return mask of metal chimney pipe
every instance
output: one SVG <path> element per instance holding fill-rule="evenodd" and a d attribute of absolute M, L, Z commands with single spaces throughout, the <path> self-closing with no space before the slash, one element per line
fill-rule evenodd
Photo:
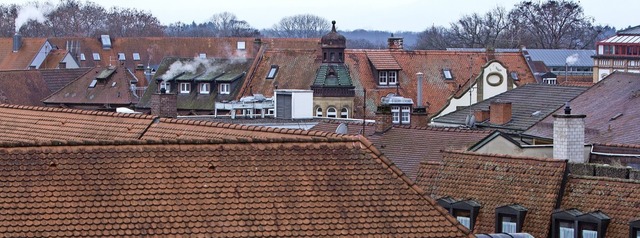
<path fill-rule="evenodd" d="M 16 32 L 13 38 L 13 52 L 18 52 L 21 47 L 21 39 L 22 39 L 21 35 L 17 32 Z"/>
<path fill-rule="evenodd" d="M 418 72 L 417 74 L 416 72 L 417 78 L 417 107 L 423 107 L 422 97 L 423 79 L 424 75 L 422 72 Z"/>

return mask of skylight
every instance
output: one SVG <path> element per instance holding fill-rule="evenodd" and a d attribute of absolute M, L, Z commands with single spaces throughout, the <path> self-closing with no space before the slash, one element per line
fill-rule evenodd
<path fill-rule="evenodd" d="M 125 60 L 125 53 L 118 53 L 118 60 L 123 61 Z"/>
<path fill-rule="evenodd" d="M 141 59 L 140 58 L 140 54 L 138 53 L 133 53 L 133 60 L 136 61 L 140 61 Z"/>
<path fill-rule="evenodd" d="M 94 88 L 95 87 L 97 83 L 97 79 L 96 79 L 92 80 L 92 81 L 89 86 L 89 88 Z"/>
<path fill-rule="evenodd" d="M 278 70 L 278 66 L 276 65 L 272 65 L 266 78 L 269 79 L 274 79 L 276 75 Z"/>
<path fill-rule="evenodd" d="M 241 50 L 245 50 L 246 46 L 246 45 L 244 41 L 238 41 L 237 44 L 237 49 Z"/>
<path fill-rule="evenodd" d="M 449 80 L 453 79 L 452 74 L 450 69 L 444 69 L 443 71 L 445 79 L 448 80 Z"/>
<path fill-rule="evenodd" d="M 199 56 L 200 59 L 206 59 L 207 57 L 206 53 L 200 53 Z"/>
<path fill-rule="evenodd" d="M 86 59 L 85 54 L 83 53 L 80 54 L 80 59 L 81 61 L 85 61 Z"/>
<path fill-rule="evenodd" d="M 93 59 L 94 61 L 98 61 L 102 60 L 100 58 L 100 54 L 98 53 L 94 53 L 91 55 L 93 55 Z"/>

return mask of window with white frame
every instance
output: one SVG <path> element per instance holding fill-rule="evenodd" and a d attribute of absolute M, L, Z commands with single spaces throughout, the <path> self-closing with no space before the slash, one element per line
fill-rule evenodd
<path fill-rule="evenodd" d="M 190 93 L 191 89 L 191 84 L 189 83 L 180 83 L 180 93 Z"/>
<path fill-rule="evenodd" d="M 378 84 L 382 86 L 395 86 L 398 82 L 398 71 L 392 71 L 378 71 Z"/>
<path fill-rule="evenodd" d="M 471 229 L 471 215 L 469 210 L 454 209 L 453 212 L 453 216 L 463 225 L 467 228 Z"/>
<path fill-rule="evenodd" d="M 315 116 L 318 117 L 322 117 L 323 115 L 323 109 L 321 107 L 317 107 L 316 109 L 316 113 Z"/>
<path fill-rule="evenodd" d="M 230 84 L 228 83 L 221 83 L 219 86 L 219 94 L 230 94 Z"/>
<path fill-rule="evenodd" d="M 237 49 L 240 50 L 244 50 L 246 49 L 246 45 L 245 41 L 238 41 L 237 44 Z"/>
<path fill-rule="evenodd" d="M 202 59 L 206 59 L 207 57 L 206 53 L 199 53 L 199 58 Z"/>
<path fill-rule="evenodd" d="M 209 94 L 210 92 L 210 83 L 200 83 L 200 94 Z"/>
<path fill-rule="evenodd" d="M 336 108 L 332 107 L 329 107 L 327 110 L 327 117 L 332 118 L 336 118 L 337 116 L 337 112 Z"/>
<path fill-rule="evenodd" d="M 543 81 L 543 83 L 547 84 L 551 84 L 553 85 L 557 84 L 557 79 L 555 78 L 544 78 Z"/>
<path fill-rule="evenodd" d="M 465 200 L 459 201 L 454 199 L 450 197 L 445 197 L 437 200 L 438 204 L 449 211 L 449 214 L 456 218 L 459 222 L 470 230 L 474 231 L 474 225 L 481 206 L 479 203 L 473 200 Z"/>
<path fill-rule="evenodd" d="M 349 118 L 349 112 L 348 108 L 344 107 L 343 109 L 342 107 L 340 114 L 340 118 Z"/>
<path fill-rule="evenodd" d="M 452 80 L 453 78 L 452 73 L 450 69 L 443 69 L 443 72 L 445 80 Z"/>
<path fill-rule="evenodd" d="M 162 88 L 164 88 L 166 93 L 169 93 L 171 88 L 170 86 L 171 86 L 170 82 L 164 81 L 162 81 L 160 86 L 162 90 Z"/>
<path fill-rule="evenodd" d="M 401 121 L 403 124 L 407 124 L 410 123 L 410 107 L 408 106 L 402 106 L 401 109 L 402 109 L 401 114 Z"/>
<path fill-rule="evenodd" d="M 393 106 L 391 107 L 392 117 L 392 123 L 399 123 L 400 121 L 400 106 Z"/>

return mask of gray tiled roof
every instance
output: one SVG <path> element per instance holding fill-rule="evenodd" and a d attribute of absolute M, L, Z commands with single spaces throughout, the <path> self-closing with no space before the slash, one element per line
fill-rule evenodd
<path fill-rule="evenodd" d="M 570 66 L 585 67 L 593 67 L 593 59 L 590 57 L 596 54 L 595 50 L 580 50 L 558 49 L 527 49 L 529 54 L 534 61 L 543 61 L 546 65 L 550 67 L 557 66 L 564 66 L 568 57 L 574 54 L 578 54 L 578 61 Z"/>
<path fill-rule="evenodd" d="M 564 105 L 564 103 L 574 98 L 586 90 L 588 88 L 582 87 L 575 87 L 555 85 L 539 84 L 527 84 L 472 105 L 463 109 L 458 110 L 433 120 L 433 122 L 465 125 L 466 116 L 477 110 L 488 110 L 491 101 L 498 100 L 512 102 L 512 120 L 506 124 L 498 126 L 490 124 L 489 122 L 477 122 L 476 125 L 492 127 L 493 126 L 518 131 L 524 131 L 556 110 Z M 537 111 L 541 111 L 536 116 L 532 114 Z"/>

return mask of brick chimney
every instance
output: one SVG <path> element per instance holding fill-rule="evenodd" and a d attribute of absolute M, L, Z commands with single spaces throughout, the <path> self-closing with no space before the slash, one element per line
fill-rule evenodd
<path fill-rule="evenodd" d="M 584 157 L 585 130 L 584 119 L 587 115 L 578 115 L 570 114 L 571 110 L 567 102 L 565 109 L 565 114 L 554 114 L 553 135 L 553 157 L 557 159 L 566 159 L 573 163 L 586 163 L 588 159 Z"/>
<path fill-rule="evenodd" d="M 383 133 L 385 132 L 393 126 L 391 108 L 389 105 L 382 105 L 377 107 L 377 109 L 375 113 L 375 133 Z"/>
<path fill-rule="evenodd" d="M 488 110 L 477 110 L 475 111 L 474 112 L 474 116 L 477 122 L 482 122 L 488 120 L 490 117 L 490 111 Z"/>
<path fill-rule="evenodd" d="M 489 121 L 491 124 L 500 125 L 506 124 L 507 122 L 511 121 L 512 113 L 512 103 L 498 100 L 495 100 L 490 103 L 489 114 Z M 477 117 L 476 118 L 477 121 L 480 121 Z"/>
<path fill-rule="evenodd" d="M 161 86 L 162 79 L 158 77 L 156 80 L 156 85 L 159 90 L 152 94 L 150 102 L 151 114 L 159 117 L 168 118 L 177 118 L 177 94 L 166 93 L 164 88 L 160 89 L 160 84 Z"/>
<path fill-rule="evenodd" d="M 429 123 L 428 110 L 428 104 L 427 107 L 419 107 L 413 108 L 413 110 L 410 116 L 410 122 L 412 127 L 427 127 Z"/>
<path fill-rule="evenodd" d="M 403 48 L 403 38 L 401 37 L 394 37 L 394 36 L 392 33 L 391 35 L 388 39 L 388 48 L 392 50 L 402 50 Z"/>

